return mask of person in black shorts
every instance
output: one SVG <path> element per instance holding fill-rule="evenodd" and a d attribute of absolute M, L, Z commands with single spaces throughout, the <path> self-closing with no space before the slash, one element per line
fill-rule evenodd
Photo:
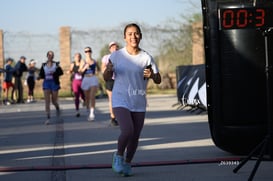
<path fill-rule="evenodd" d="M 114 75 L 111 80 L 109 80 L 105 81 L 105 86 L 108 97 L 109 105 L 110 117 L 110 121 L 111 125 L 116 126 L 118 126 L 118 123 L 113 112 L 112 105 L 112 91 L 114 83 Z M 110 42 L 108 46 L 110 54 L 104 55 L 102 59 L 102 63 L 101 68 L 103 73 L 109 61 L 109 58 L 112 52 L 117 51 L 119 47 L 117 43 L 115 42 Z"/>

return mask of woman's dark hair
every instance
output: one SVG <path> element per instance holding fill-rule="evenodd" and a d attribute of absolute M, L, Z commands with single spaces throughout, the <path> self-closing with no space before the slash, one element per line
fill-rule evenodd
<path fill-rule="evenodd" d="M 46 56 L 48 57 L 49 54 L 52 54 L 54 57 L 54 52 L 50 50 L 50 51 L 47 52 Z"/>
<path fill-rule="evenodd" d="M 92 53 L 92 48 L 90 46 L 86 46 L 84 49 L 84 50 L 87 49 L 89 49 Z"/>
<path fill-rule="evenodd" d="M 6 59 L 6 62 L 10 62 L 9 61 L 13 62 L 14 60 L 13 59 L 9 57 L 9 58 Z"/>
<path fill-rule="evenodd" d="M 75 55 L 79 55 L 80 61 L 82 58 L 82 57 L 81 53 L 75 53 Z"/>
<path fill-rule="evenodd" d="M 137 24 L 133 23 L 129 23 L 131 24 L 127 24 L 124 29 L 124 37 L 125 37 L 127 29 L 130 27 L 135 27 L 138 31 L 139 32 L 141 37 L 142 37 L 141 29 L 140 28 Z"/>

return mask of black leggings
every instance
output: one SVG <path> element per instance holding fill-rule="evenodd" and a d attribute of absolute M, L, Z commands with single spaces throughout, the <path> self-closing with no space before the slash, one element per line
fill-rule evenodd
<path fill-rule="evenodd" d="M 116 108 L 113 108 L 114 113 L 116 118 L 118 121 L 121 132 L 119 137 L 118 140 L 118 152 L 116 152 L 120 155 L 124 155 L 125 150 L 126 148 L 126 161 L 130 163 L 133 158 L 137 148 L 140 135 L 142 128 L 143 128 L 145 116 L 145 112 L 132 112 L 125 108 L 119 107 Z"/>
<path fill-rule="evenodd" d="M 34 96 L 34 92 L 35 82 L 34 77 L 28 77 L 27 81 L 28 89 L 28 96 Z"/>

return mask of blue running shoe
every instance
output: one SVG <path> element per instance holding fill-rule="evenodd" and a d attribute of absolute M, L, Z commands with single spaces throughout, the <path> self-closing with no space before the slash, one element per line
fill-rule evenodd
<path fill-rule="evenodd" d="M 114 172 L 121 174 L 123 171 L 123 162 L 124 160 L 122 156 L 116 154 L 118 153 L 114 152 L 112 162 L 112 168 Z"/>
<path fill-rule="evenodd" d="M 127 177 L 134 175 L 132 173 L 131 165 L 129 163 L 125 162 L 123 164 L 123 169 L 122 176 Z"/>

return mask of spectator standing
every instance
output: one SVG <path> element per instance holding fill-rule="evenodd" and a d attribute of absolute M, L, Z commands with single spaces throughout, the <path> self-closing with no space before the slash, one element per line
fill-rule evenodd
<path fill-rule="evenodd" d="M 47 125 L 51 123 L 50 104 L 50 100 L 52 100 L 52 104 L 55 106 L 56 110 L 57 116 L 60 116 L 60 107 L 58 101 L 58 95 L 60 87 L 60 82 L 59 78 L 62 74 L 63 76 L 63 71 L 61 67 L 58 62 L 54 61 L 54 52 L 52 51 L 48 51 L 46 55 L 47 56 L 47 60 L 46 62 L 42 64 L 39 74 L 38 80 L 40 79 L 44 79 L 43 84 L 43 88 L 45 100 L 45 109 L 47 117 L 47 119 L 45 122 L 46 126 Z"/>
<path fill-rule="evenodd" d="M 95 119 L 95 104 L 96 94 L 98 87 L 99 83 L 96 74 L 97 63 L 95 59 L 92 58 L 92 51 L 91 47 L 85 47 L 85 49 L 84 49 L 86 60 L 85 58 L 85 63 L 81 66 L 79 71 L 84 75 L 81 86 L 82 90 L 83 89 L 85 97 L 86 107 L 88 112 L 88 116 L 87 120 L 90 121 L 94 121 Z"/>
<path fill-rule="evenodd" d="M 74 96 L 74 101 L 76 112 L 76 117 L 79 117 L 80 115 L 79 107 L 80 103 L 80 97 L 85 103 L 85 97 L 83 91 L 81 87 L 83 77 L 81 72 L 79 72 L 79 68 L 85 63 L 82 61 L 82 57 L 80 53 L 75 53 L 74 57 L 74 61 L 72 62 L 70 66 L 70 71 L 69 69 L 68 73 L 72 74 L 72 89 Z"/>
<path fill-rule="evenodd" d="M 20 103 L 24 103 L 23 94 L 23 89 L 22 78 L 23 72 L 26 72 L 27 71 L 27 67 L 25 63 L 26 59 L 26 57 L 25 56 L 21 56 L 19 61 L 17 63 L 16 62 L 14 75 L 15 81 L 14 83 L 15 91 L 17 91 L 17 101 L 15 102 Z"/>
<path fill-rule="evenodd" d="M 114 74 L 113 77 L 109 80 L 105 81 L 105 86 L 108 98 L 109 109 L 110 115 L 110 122 L 113 126 L 117 126 L 118 124 L 118 123 L 115 117 L 112 107 L 112 91 L 114 83 Z M 115 42 L 110 42 L 108 46 L 109 50 L 110 53 L 106 55 L 103 56 L 102 60 L 101 69 L 103 73 L 109 61 L 109 58 L 112 52 L 117 51 L 119 47 L 117 43 Z"/>
<path fill-rule="evenodd" d="M 132 176 L 131 162 L 135 154 L 138 144 L 139 139 L 144 123 L 147 102 L 146 97 L 146 91 L 148 79 L 152 79 L 154 83 L 159 84 L 161 81 L 161 77 L 157 66 L 152 56 L 140 48 L 139 44 L 142 38 L 141 28 L 136 24 L 132 23 L 127 25 L 124 29 L 124 39 L 126 43 L 125 47 L 111 54 L 106 70 L 104 72 L 104 80 L 110 80 L 115 74 L 115 81 L 112 92 L 112 104 L 114 113 L 118 121 L 121 132 L 118 139 L 117 152 L 113 153 L 112 167 L 115 172 L 120 173 L 124 176 Z"/>
<path fill-rule="evenodd" d="M 0 68 L 0 105 L 4 104 L 3 103 L 2 90 L 3 90 L 2 87 L 2 81 L 1 76 L 2 78 L 1 74 L 5 72 L 4 68 Z"/>
<path fill-rule="evenodd" d="M 14 62 L 12 58 L 7 58 L 6 60 L 6 64 L 4 66 L 4 79 L 2 87 L 3 87 L 4 95 L 5 96 L 3 102 L 5 105 L 9 105 L 12 103 L 9 100 L 9 92 L 10 88 L 12 88 L 11 95 L 11 101 L 13 101 L 14 85 L 12 81 L 15 68 L 14 70 L 14 66 L 13 68 L 12 64 Z"/>
<path fill-rule="evenodd" d="M 28 87 L 28 97 L 27 102 L 29 103 L 34 102 L 34 92 L 36 77 L 36 72 L 37 70 L 36 65 L 36 61 L 33 59 L 31 59 L 28 65 L 28 71 L 26 77 L 26 83 Z"/>

